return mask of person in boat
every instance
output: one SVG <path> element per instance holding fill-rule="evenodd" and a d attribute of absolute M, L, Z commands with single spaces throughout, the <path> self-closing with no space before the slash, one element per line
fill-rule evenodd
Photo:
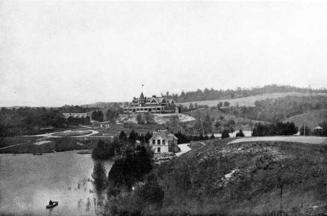
<path fill-rule="evenodd" d="M 50 200 L 49 203 L 49 205 L 53 205 L 54 204 L 52 200 Z"/>

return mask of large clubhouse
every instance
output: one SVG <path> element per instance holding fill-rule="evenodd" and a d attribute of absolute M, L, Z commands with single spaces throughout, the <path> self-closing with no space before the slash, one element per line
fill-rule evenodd
<path fill-rule="evenodd" d="M 154 95 L 151 97 L 145 97 L 143 93 L 143 91 L 138 99 L 134 97 L 132 101 L 128 106 L 123 109 L 127 113 L 143 112 L 162 113 L 172 113 L 177 112 L 177 108 L 173 99 L 169 99 L 166 97 L 158 97 Z"/>

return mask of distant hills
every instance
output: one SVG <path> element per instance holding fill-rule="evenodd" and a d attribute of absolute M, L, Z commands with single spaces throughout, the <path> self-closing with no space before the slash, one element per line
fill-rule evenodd
<path fill-rule="evenodd" d="M 292 92 L 309 94 L 316 93 L 327 93 L 327 89 L 321 89 L 303 88 L 286 85 L 277 85 L 273 84 L 271 85 L 266 85 L 262 87 L 246 88 L 241 88 L 222 90 L 218 90 L 205 88 L 204 90 L 199 89 L 195 91 L 191 91 L 185 92 L 183 91 L 179 94 L 174 94 L 170 95 L 167 91 L 166 95 L 172 98 L 177 102 L 181 103 L 186 102 L 198 101 L 215 100 L 221 100 L 232 99 L 243 98 L 251 96 L 264 95 L 275 93 L 290 93 Z"/>
<path fill-rule="evenodd" d="M 200 105 L 216 106 L 220 102 L 229 101 L 231 106 L 254 106 L 254 102 L 257 100 L 263 100 L 269 98 L 276 98 L 288 96 L 308 96 L 312 94 L 315 95 L 327 95 L 327 89 L 317 89 L 296 87 L 287 85 L 280 85 L 273 84 L 260 87 L 246 88 L 241 88 L 222 90 L 218 90 L 205 88 L 204 90 L 199 89 L 195 91 L 183 91 L 178 94 L 171 94 L 167 92 L 163 95 L 175 100 L 179 104 L 187 106 L 191 103 L 196 103 Z M 108 108 L 112 106 L 117 104 L 121 105 L 127 103 L 126 101 L 124 102 L 99 102 L 88 104 L 81 105 L 82 107 L 93 108 Z"/>
<path fill-rule="evenodd" d="M 228 101 L 230 104 L 230 106 L 242 106 L 253 107 L 255 106 L 255 102 L 259 100 L 272 99 L 280 98 L 288 96 L 301 96 L 320 95 L 327 96 L 327 91 L 326 93 L 320 92 L 314 92 L 310 93 L 306 92 L 278 92 L 274 93 L 268 93 L 251 96 L 230 99 L 226 99 L 208 100 L 193 101 L 178 103 L 179 104 L 185 106 L 189 106 L 192 102 L 194 106 L 195 102 L 199 105 L 205 105 L 210 107 L 215 106 L 219 103 L 222 102 Z"/>

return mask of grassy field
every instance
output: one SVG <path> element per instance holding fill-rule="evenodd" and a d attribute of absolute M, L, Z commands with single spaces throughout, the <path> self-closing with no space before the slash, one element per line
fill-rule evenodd
<path fill-rule="evenodd" d="M 230 104 L 230 106 L 246 106 L 251 107 L 255 106 L 255 101 L 259 100 L 263 100 L 269 98 L 279 98 L 289 96 L 308 96 L 311 94 L 307 93 L 289 92 L 285 93 L 275 93 L 265 94 L 253 96 L 245 97 L 241 98 L 229 99 L 209 100 L 199 101 L 193 101 L 189 102 L 179 103 L 177 104 L 183 105 L 188 107 L 190 103 L 196 103 L 199 105 L 206 105 L 210 107 L 213 106 L 217 106 L 218 103 L 228 101 Z M 316 93 L 313 95 L 325 95 L 327 94 L 321 93 Z"/>
<path fill-rule="evenodd" d="M 324 110 L 316 110 L 293 116 L 284 120 L 284 122 L 294 122 L 294 123 L 297 127 L 301 127 L 304 124 L 308 127 L 312 129 L 320 124 L 322 121 L 327 120 L 327 109 L 322 109 Z"/>

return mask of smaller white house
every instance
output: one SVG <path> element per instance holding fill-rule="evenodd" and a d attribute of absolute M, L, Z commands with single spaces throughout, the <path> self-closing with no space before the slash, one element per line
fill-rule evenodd
<path fill-rule="evenodd" d="M 163 153 L 167 153 L 171 152 L 174 153 L 178 151 L 178 148 L 177 143 L 178 139 L 174 134 L 170 133 L 166 130 L 161 130 L 153 132 L 153 136 L 149 139 L 149 143 L 154 153 L 158 153 L 156 154 Z"/>

